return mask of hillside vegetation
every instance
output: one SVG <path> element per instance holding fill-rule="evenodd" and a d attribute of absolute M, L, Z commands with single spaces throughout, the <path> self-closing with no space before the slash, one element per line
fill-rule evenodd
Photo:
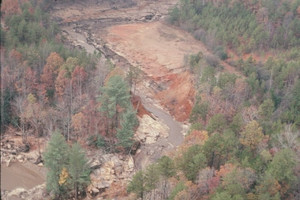
<path fill-rule="evenodd" d="M 73 196 L 77 199 L 79 191 L 84 191 L 89 182 L 89 172 L 86 160 L 79 144 L 83 144 L 87 148 L 87 144 L 92 148 L 101 148 L 106 152 L 115 152 L 128 154 L 134 142 L 133 138 L 134 132 L 138 124 L 135 111 L 132 106 L 129 81 L 124 74 L 118 72 L 111 62 L 102 58 L 100 53 L 89 54 L 84 50 L 77 49 L 69 45 L 61 34 L 58 26 L 51 20 L 45 9 L 49 7 L 46 1 L 28 1 L 8 0 L 2 2 L 1 9 L 1 138 L 10 133 L 13 137 L 15 133 L 22 135 L 23 143 L 30 147 L 28 136 L 34 136 L 38 138 L 53 138 L 44 156 L 45 165 L 49 170 L 47 178 L 47 190 L 57 198 L 67 199 Z M 117 71 L 106 78 L 108 72 Z M 74 144 L 69 149 L 68 144 L 79 141 Z M 40 144 L 32 144 L 38 146 L 40 154 Z M 62 147 L 61 151 L 56 147 Z"/>
<path fill-rule="evenodd" d="M 156 163 L 137 173 L 129 185 L 128 190 L 145 199 L 211 199 L 215 200 L 244 199 L 258 199 L 262 200 L 273 199 L 299 199 L 300 195 L 299 186 L 299 162 L 300 148 L 299 144 L 300 112 L 300 78 L 299 17 L 300 1 L 259 0 L 233 1 L 181 0 L 177 7 L 170 11 L 170 23 L 190 32 L 198 39 L 202 41 L 215 55 L 206 55 L 201 52 L 186 57 L 186 63 L 194 76 L 194 83 L 198 91 L 190 117 L 191 127 L 190 131 L 179 151 L 161 159 Z M 227 71 L 221 60 L 234 67 L 236 71 Z M 246 58 L 245 54 L 253 55 Z M 268 54 L 268 59 L 263 58 Z"/>

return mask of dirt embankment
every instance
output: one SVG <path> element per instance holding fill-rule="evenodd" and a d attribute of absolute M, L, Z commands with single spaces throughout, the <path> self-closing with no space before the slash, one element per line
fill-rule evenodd
<path fill-rule="evenodd" d="M 126 58 L 131 64 L 140 68 L 145 74 L 152 90 L 153 91 L 146 93 L 152 98 L 157 99 L 161 106 L 167 110 L 178 120 L 183 122 L 188 119 L 192 107 L 195 90 L 193 86 L 191 74 L 187 70 L 187 68 L 184 62 L 184 56 L 190 54 L 199 52 L 202 48 L 197 43 L 190 35 L 183 31 L 178 30 L 161 22 L 157 21 L 158 22 L 140 23 L 134 24 L 118 25 L 107 28 L 105 34 L 100 33 L 98 37 L 102 37 L 108 47 L 120 55 Z M 148 84 L 145 81 L 141 84 Z"/>

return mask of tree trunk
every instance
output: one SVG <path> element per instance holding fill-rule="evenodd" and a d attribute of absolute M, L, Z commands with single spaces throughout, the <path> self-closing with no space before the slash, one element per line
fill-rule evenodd
<path fill-rule="evenodd" d="M 75 199 L 78 200 L 78 187 L 76 182 L 75 185 Z"/>

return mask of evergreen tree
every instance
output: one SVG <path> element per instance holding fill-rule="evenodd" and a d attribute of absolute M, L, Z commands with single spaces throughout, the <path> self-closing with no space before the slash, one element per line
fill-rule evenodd
<path fill-rule="evenodd" d="M 173 160 L 167 156 L 164 156 L 160 158 L 158 162 L 158 168 L 161 175 L 167 178 L 169 178 L 175 175 L 175 166 Z"/>
<path fill-rule="evenodd" d="M 182 158 L 179 164 L 179 166 L 184 173 L 188 180 L 195 181 L 199 170 L 202 168 L 204 168 L 206 165 L 206 159 L 205 155 L 201 152 L 201 148 L 199 145 L 195 145 L 186 150 L 188 151 L 184 153 Z"/>
<path fill-rule="evenodd" d="M 294 182 L 296 177 L 293 172 L 293 170 L 296 165 L 296 157 L 294 152 L 290 149 L 283 149 L 275 155 L 273 159 L 268 168 L 267 173 L 270 173 L 276 180 L 280 182 L 288 185 Z"/>
<path fill-rule="evenodd" d="M 75 199 L 78 199 L 78 192 L 84 190 L 84 189 L 88 184 L 90 180 L 89 173 L 90 175 L 90 168 L 89 168 L 87 159 L 86 159 L 84 151 L 78 143 L 75 143 L 70 150 L 70 161 L 69 166 L 70 182 L 73 187 L 75 191 Z"/>
<path fill-rule="evenodd" d="M 151 191 L 155 189 L 157 185 L 159 180 L 159 176 L 158 169 L 156 164 L 152 164 L 148 166 L 145 173 L 145 187 L 146 191 Z"/>
<path fill-rule="evenodd" d="M 220 132 L 225 129 L 227 122 L 226 124 L 226 120 L 223 114 L 217 114 L 213 116 L 210 120 L 207 126 L 207 131 L 210 133 L 212 133 L 216 131 L 216 132 Z"/>
<path fill-rule="evenodd" d="M 138 198 L 139 198 L 143 199 L 145 190 L 145 178 L 144 174 L 142 170 L 140 170 L 134 175 L 132 181 L 131 180 L 127 188 L 128 192 L 132 192 L 136 194 Z"/>
<path fill-rule="evenodd" d="M 111 127 L 112 133 L 114 129 L 119 127 L 119 115 L 122 109 L 126 109 L 130 103 L 130 97 L 129 90 L 128 86 L 121 76 L 115 75 L 117 76 L 112 76 L 108 81 L 108 82 L 102 89 L 103 94 L 102 95 L 99 100 L 102 104 L 100 110 L 109 120 L 107 125 Z"/>
<path fill-rule="evenodd" d="M 48 170 L 47 175 L 47 179 L 46 183 L 48 191 L 53 193 L 56 197 L 61 197 L 64 192 L 65 192 L 67 188 L 66 184 L 61 184 L 59 183 L 61 172 L 62 174 L 63 168 L 67 167 L 68 164 L 69 152 L 68 146 L 66 142 L 64 137 L 59 133 L 55 131 L 52 136 L 45 151 L 44 156 L 45 165 Z"/>
<path fill-rule="evenodd" d="M 130 106 L 127 110 L 122 116 L 121 128 L 117 130 L 117 135 L 116 135 L 119 142 L 119 145 L 126 149 L 127 150 L 129 150 L 133 143 L 134 129 L 138 124 L 137 118 L 136 117 L 136 113 L 132 107 Z"/>
<path fill-rule="evenodd" d="M 172 159 L 166 156 L 164 156 L 160 158 L 158 162 L 158 170 L 160 174 L 163 178 L 163 199 L 166 199 L 167 181 L 168 178 L 175 176 L 176 172 L 175 167 L 175 165 Z"/>

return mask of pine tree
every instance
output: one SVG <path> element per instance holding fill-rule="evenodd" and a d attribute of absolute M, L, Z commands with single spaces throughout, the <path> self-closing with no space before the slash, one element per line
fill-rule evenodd
<path fill-rule="evenodd" d="M 106 85 L 101 89 L 103 93 L 99 99 L 102 104 L 100 110 L 108 120 L 108 127 L 110 124 L 111 128 L 111 132 L 113 132 L 115 128 L 119 128 L 119 116 L 122 109 L 126 109 L 130 103 L 130 97 L 129 90 L 128 86 L 121 76 L 116 75 L 111 77 Z"/>
<path fill-rule="evenodd" d="M 48 192 L 51 192 L 57 197 L 61 196 L 66 190 L 67 188 L 66 184 L 59 184 L 60 177 L 63 170 L 68 164 L 68 157 L 69 159 L 68 150 L 68 146 L 66 142 L 64 137 L 59 133 L 55 132 L 52 136 L 45 151 L 44 156 L 45 165 L 48 170 L 46 183 Z"/>
<path fill-rule="evenodd" d="M 201 152 L 201 148 L 199 145 L 196 145 L 192 146 L 184 153 L 182 158 L 179 164 L 179 166 L 184 173 L 187 179 L 193 181 L 197 180 L 196 179 L 196 177 L 200 169 L 205 167 L 207 162 L 206 159 L 205 155 Z"/>
<path fill-rule="evenodd" d="M 164 156 L 160 158 L 158 162 L 158 169 L 159 173 L 162 177 L 163 182 L 162 189 L 163 191 L 162 198 L 165 199 L 167 198 L 167 188 L 168 178 L 172 177 L 176 174 L 175 165 L 173 160 L 167 156 Z"/>
<path fill-rule="evenodd" d="M 131 180 L 127 188 L 128 192 L 132 192 L 136 194 L 138 198 L 139 198 L 143 199 L 145 190 L 145 178 L 144 174 L 142 170 L 140 170 L 134 175 L 132 181 Z"/>
<path fill-rule="evenodd" d="M 86 159 L 84 151 L 78 143 L 74 143 L 76 144 L 73 144 L 71 150 L 70 149 L 70 154 L 69 173 L 71 178 L 70 182 L 73 187 L 75 191 L 75 199 L 78 199 L 78 193 L 79 191 L 84 189 L 88 184 L 90 180 L 89 173 L 90 175 L 90 168 L 89 168 L 87 159 Z"/>
<path fill-rule="evenodd" d="M 127 110 L 123 115 L 122 117 L 121 128 L 117 130 L 117 135 L 116 135 L 119 142 L 119 145 L 126 149 L 127 151 L 131 147 L 133 143 L 134 129 L 138 124 L 137 118 L 136 117 L 136 113 L 132 107 L 130 106 Z"/>
<path fill-rule="evenodd" d="M 158 162 L 158 168 L 161 175 L 167 178 L 169 178 L 175 175 L 175 166 L 173 160 L 167 156 L 164 156 L 160 158 Z"/>
<path fill-rule="evenodd" d="M 157 185 L 159 180 L 159 176 L 158 169 L 156 164 L 151 164 L 153 165 L 149 165 L 146 170 L 145 175 L 145 188 L 147 191 L 151 191 L 155 189 Z"/>

